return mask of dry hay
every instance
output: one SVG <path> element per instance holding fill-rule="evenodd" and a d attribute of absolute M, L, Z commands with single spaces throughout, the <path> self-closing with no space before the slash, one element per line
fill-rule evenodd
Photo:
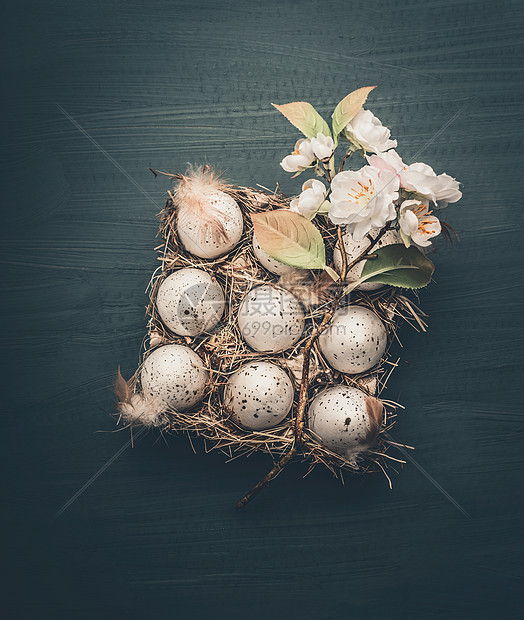
<path fill-rule="evenodd" d="M 201 437 L 206 450 L 221 450 L 231 459 L 261 451 L 269 453 L 275 461 L 292 447 L 294 440 L 294 413 L 296 409 L 302 371 L 302 348 L 315 324 L 319 323 L 330 300 L 332 282 L 328 275 L 310 272 L 307 282 L 295 276 L 279 277 L 265 271 L 253 255 L 251 213 L 289 206 L 290 199 L 281 194 L 244 187 L 226 186 L 225 190 L 240 205 L 244 218 L 244 231 L 238 246 L 229 254 L 213 260 L 200 259 L 186 252 L 178 241 L 176 231 L 176 206 L 171 192 L 160 217 L 159 234 L 163 241 L 157 248 L 161 264 L 151 279 L 148 289 L 150 300 L 147 308 L 149 343 L 144 348 L 144 358 L 152 349 L 165 344 L 186 344 L 199 354 L 210 375 L 206 394 L 200 408 L 189 412 L 167 411 L 163 419 L 165 430 L 187 433 L 190 438 Z M 221 404 L 221 394 L 228 377 L 246 362 L 269 360 L 288 371 L 295 385 L 295 401 L 289 416 L 278 426 L 262 431 L 244 430 L 231 420 Z M 306 309 L 306 328 L 300 341 L 291 349 L 279 354 L 265 354 L 252 351 L 241 337 L 236 320 L 238 308 L 245 293 L 254 285 L 271 282 L 286 288 L 300 298 Z M 371 396 L 380 396 L 399 361 L 391 355 L 391 345 L 396 338 L 399 325 L 405 321 L 417 330 L 425 331 L 424 314 L 400 289 L 386 287 L 376 292 L 353 291 L 350 302 L 371 308 L 384 322 L 388 335 L 389 347 L 379 366 L 361 375 L 347 375 L 333 370 L 325 363 L 315 344 L 312 352 L 310 365 L 309 400 L 325 386 L 342 383 L 360 388 Z M 204 269 L 216 278 L 225 291 L 227 306 L 221 322 L 211 332 L 193 338 L 177 336 L 168 330 L 159 318 L 155 306 L 156 293 L 163 279 L 174 271 L 184 267 Z M 308 473 L 316 464 L 322 464 L 342 479 L 343 469 L 361 473 L 382 470 L 388 479 L 386 468 L 392 461 L 403 462 L 386 453 L 393 443 L 386 436 L 394 421 L 399 404 L 382 399 L 384 407 L 384 424 L 374 445 L 355 463 L 321 445 L 306 427 L 300 453 L 310 466 Z M 316 220 L 326 243 L 326 258 L 329 265 L 337 237 L 336 228 L 322 215 Z M 132 392 L 139 392 L 140 367 L 128 383 Z M 181 179 L 179 175 L 167 175 L 173 180 Z"/>

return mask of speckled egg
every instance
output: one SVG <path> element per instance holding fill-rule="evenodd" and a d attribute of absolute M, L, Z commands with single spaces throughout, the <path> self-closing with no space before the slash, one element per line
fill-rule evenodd
<path fill-rule="evenodd" d="M 364 451 L 378 434 L 381 419 L 377 421 L 369 415 L 366 403 L 367 395 L 359 389 L 343 385 L 338 385 L 326 389 L 319 393 L 312 401 L 308 411 L 308 425 L 311 430 L 325 447 L 343 455 L 351 461 L 360 452 Z"/>
<path fill-rule="evenodd" d="M 253 236 L 253 251 L 257 259 L 264 268 L 271 273 L 281 276 L 297 270 L 296 269 L 278 261 L 270 256 L 262 249 L 255 236 Z"/>
<path fill-rule="evenodd" d="M 243 299 L 238 312 L 238 326 L 244 339 L 250 347 L 257 351 L 274 353 L 286 350 L 298 342 L 304 329 L 305 321 L 304 311 L 300 302 L 296 297 L 286 290 L 270 285 L 261 285 L 250 290 Z"/>
<path fill-rule="evenodd" d="M 229 411 L 234 422 L 247 429 L 254 430 L 261 430 L 270 428 L 280 423 L 290 411 L 293 402 L 294 392 L 293 384 L 285 371 L 278 366 L 269 362 L 264 361 L 250 363 L 242 367 L 231 376 L 224 389 L 224 406 Z"/>
<path fill-rule="evenodd" d="M 345 233 L 343 238 L 348 264 L 359 256 L 370 244 L 369 240 L 366 238 L 360 241 L 355 241 L 349 233 Z M 388 245 L 403 243 L 402 239 L 399 232 L 395 230 L 388 230 L 378 242 L 374 249 L 378 249 Z M 366 261 L 361 261 L 348 271 L 347 278 L 348 281 L 355 281 L 359 279 L 361 275 Z M 334 248 L 333 257 L 335 270 L 340 274 L 342 267 L 342 258 L 338 241 Z M 365 282 L 360 285 L 357 288 L 370 291 L 382 288 L 384 285 L 379 283 Z M 380 228 L 374 228 L 369 232 L 373 237 L 380 232 Z"/>
<path fill-rule="evenodd" d="M 214 190 L 206 193 L 201 199 L 206 201 L 205 212 L 213 214 L 213 219 L 209 223 L 201 218 L 191 217 L 190 213 L 178 218 L 177 227 L 178 235 L 182 244 L 187 251 L 196 256 L 207 259 L 214 259 L 231 251 L 239 243 L 243 230 L 243 217 L 239 206 L 231 196 L 219 190 Z"/>
<path fill-rule="evenodd" d="M 142 391 L 146 395 L 159 397 L 175 410 L 182 411 L 190 409 L 202 400 L 209 375 L 197 353 L 185 346 L 172 344 L 160 347 L 152 351 L 145 360 L 141 372 L 141 379 Z"/>
<path fill-rule="evenodd" d="M 337 310 L 330 325 L 319 337 L 319 347 L 328 364 L 333 368 L 341 372 L 353 374 L 365 372 L 377 364 L 384 354 L 387 343 L 387 338 L 385 326 L 375 313 L 368 309 L 360 306 L 347 306 Z"/>
<path fill-rule="evenodd" d="M 156 299 L 156 306 L 160 317 L 165 326 L 176 334 L 184 336 L 196 336 L 213 328 L 220 320 L 225 308 L 225 300 L 223 291 L 219 284 L 205 271 L 193 268 L 184 268 L 173 273 L 164 280 L 159 287 Z"/>

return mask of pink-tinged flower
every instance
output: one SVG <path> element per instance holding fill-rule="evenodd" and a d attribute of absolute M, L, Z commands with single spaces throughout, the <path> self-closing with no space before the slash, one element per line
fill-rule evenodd
<path fill-rule="evenodd" d="M 383 126 L 380 120 L 369 110 L 361 109 L 355 116 L 346 127 L 346 132 L 350 140 L 359 146 L 363 147 L 365 151 L 379 154 L 397 146 L 397 140 L 390 140 L 391 133 L 389 129 Z"/>
<path fill-rule="evenodd" d="M 459 182 L 446 174 L 437 175 L 430 166 L 419 162 L 406 165 L 396 151 L 392 150 L 384 154 L 368 156 L 367 160 L 369 164 L 382 170 L 397 172 L 401 187 L 431 201 L 441 209 L 449 203 L 457 202 L 463 196 L 459 188 Z"/>
<path fill-rule="evenodd" d="M 294 151 L 283 159 L 280 164 L 286 172 L 300 172 L 309 167 L 315 159 L 310 139 L 303 138 L 296 142 Z"/>
<path fill-rule="evenodd" d="M 302 192 L 299 197 L 292 200 L 290 204 L 290 210 L 298 213 L 310 219 L 317 213 L 324 202 L 327 193 L 327 189 L 321 181 L 315 179 L 311 179 L 302 184 Z"/>
<path fill-rule="evenodd" d="M 333 153 L 335 148 L 333 139 L 329 136 L 326 136 L 319 131 L 316 138 L 311 138 L 310 142 L 315 156 L 318 160 L 322 161 L 330 159 Z"/>
<path fill-rule="evenodd" d="M 421 247 L 426 247 L 432 244 L 430 239 L 441 233 L 441 226 L 440 221 L 436 217 L 432 215 L 427 203 L 417 200 L 406 200 L 401 203 L 399 214 L 399 222 L 401 234 L 407 247 L 412 242 Z"/>
<path fill-rule="evenodd" d="M 396 173 L 400 179 L 400 174 L 406 167 L 402 159 L 395 150 L 390 150 L 383 153 L 366 156 L 368 164 L 379 169 L 381 171 L 387 171 Z"/>
<path fill-rule="evenodd" d="M 347 225 L 348 230 L 356 241 L 362 240 L 374 226 L 381 228 L 389 221 L 395 219 L 396 215 L 394 201 L 398 199 L 399 180 L 395 173 L 388 171 L 383 171 L 371 166 L 365 166 L 358 171 L 346 171 L 338 173 L 334 178 L 331 184 L 332 192 L 330 198 L 331 205 L 328 216 L 335 225 Z"/>

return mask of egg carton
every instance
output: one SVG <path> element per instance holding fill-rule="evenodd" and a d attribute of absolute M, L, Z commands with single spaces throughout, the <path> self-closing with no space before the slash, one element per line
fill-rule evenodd
<path fill-rule="evenodd" d="M 177 196 L 171 191 L 160 216 L 158 256 L 160 263 L 149 284 L 148 333 L 141 356 L 142 362 L 133 377 L 126 382 L 119 374 L 115 386 L 118 402 L 119 421 L 130 426 L 147 425 L 187 435 L 194 446 L 196 437 L 205 451 L 220 450 L 229 460 L 259 452 L 268 453 L 273 461 L 272 475 L 262 483 L 264 487 L 292 457 L 302 459 L 308 466 L 306 473 L 320 464 L 343 480 L 343 472 L 362 473 L 382 471 L 391 485 L 387 470 L 395 463 L 403 463 L 388 453 L 391 447 L 388 431 L 395 422 L 400 404 L 381 398 L 388 380 L 399 362 L 393 351 L 399 326 L 405 322 L 420 331 L 425 331 L 424 315 L 413 298 L 408 298 L 403 290 L 386 287 L 378 291 L 355 290 L 351 294 L 350 304 L 370 309 L 381 319 L 386 328 L 388 344 L 385 354 L 377 366 L 362 374 L 345 374 L 334 370 L 327 364 L 316 343 L 311 350 L 307 396 L 308 404 L 325 387 L 337 385 L 356 387 L 372 399 L 380 398 L 380 423 L 364 449 L 353 455 L 341 454 L 326 447 L 305 423 L 298 450 L 296 443 L 295 413 L 299 404 L 299 395 L 303 372 L 304 346 L 322 319 L 326 307 L 333 295 L 330 276 L 309 273 L 274 275 L 262 267 L 253 250 L 253 230 L 251 215 L 258 212 L 289 207 L 290 199 L 277 192 L 223 184 L 222 188 L 240 207 L 244 219 L 243 233 L 236 247 L 227 254 L 215 259 L 203 259 L 189 253 L 181 243 L 177 233 Z M 248 430 L 239 424 L 224 405 L 224 389 L 229 378 L 246 363 L 268 361 L 285 371 L 292 381 L 295 395 L 290 413 L 277 425 L 269 429 Z M 242 338 L 237 321 L 239 306 L 248 291 L 260 284 L 271 284 L 290 292 L 301 301 L 305 309 L 306 327 L 299 341 L 284 352 L 271 354 L 255 352 Z M 178 335 L 169 330 L 159 316 L 157 298 L 161 284 L 172 272 L 188 267 L 205 271 L 217 281 L 225 292 L 226 310 L 219 324 L 208 332 L 194 337 Z M 184 411 L 168 408 L 157 398 L 144 399 L 140 383 L 141 372 L 148 356 L 161 347 L 172 344 L 185 345 L 193 351 L 209 374 L 204 397 L 199 405 Z M 326 244 L 327 263 L 332 263 L 337 236 L 336 229 L 326 218 L 318 224 Z M 181 181 L 183 175 L 168 175 L 172 181 Z M 249 497 L 238 502 L 240 507 Z"/>

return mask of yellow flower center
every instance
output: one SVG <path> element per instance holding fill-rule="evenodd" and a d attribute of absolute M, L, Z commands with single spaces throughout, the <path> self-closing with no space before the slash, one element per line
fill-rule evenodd
<path fill-rule="evenodd" d="M 368 182 L 364 183 L 360 181 L 358 182 L 356 187 L 352 188 L 347 194 L 352 202 L 356 203 L 360 206 L 365 206 L 373 198 L 375 193 L 375 189 L 373 186 L 372 180 L 368 178 Z"/>
<path fill-rule="evenodd" d="M 431 215 L 431 211 L 426 213 L 425 209 L 428 208 L 424 205 L 422 204 L 411 210 L 414 212 L 418 219 L 419 219 L 424 215 Z"/>
<path fill-rule="evenodd" d="M 423 235 L 430 235 L 434 232 L 431 227 L 433 222 L 428 218 L 432 213 L 432 211 L 426 211 L 427 207 L 423 204 L 422 204 L 412 209 L 419 221 L 418 228 L 418 232 Z"/>
<path fill-rule="evenodd" d="M 432 226 L 432 224 L 431 220 L 427 219 L 420 219 L 419 222 L 418 230 L 421 234 L 426 235 L 431 235 L 433 231 L 427 228 Z"/>

